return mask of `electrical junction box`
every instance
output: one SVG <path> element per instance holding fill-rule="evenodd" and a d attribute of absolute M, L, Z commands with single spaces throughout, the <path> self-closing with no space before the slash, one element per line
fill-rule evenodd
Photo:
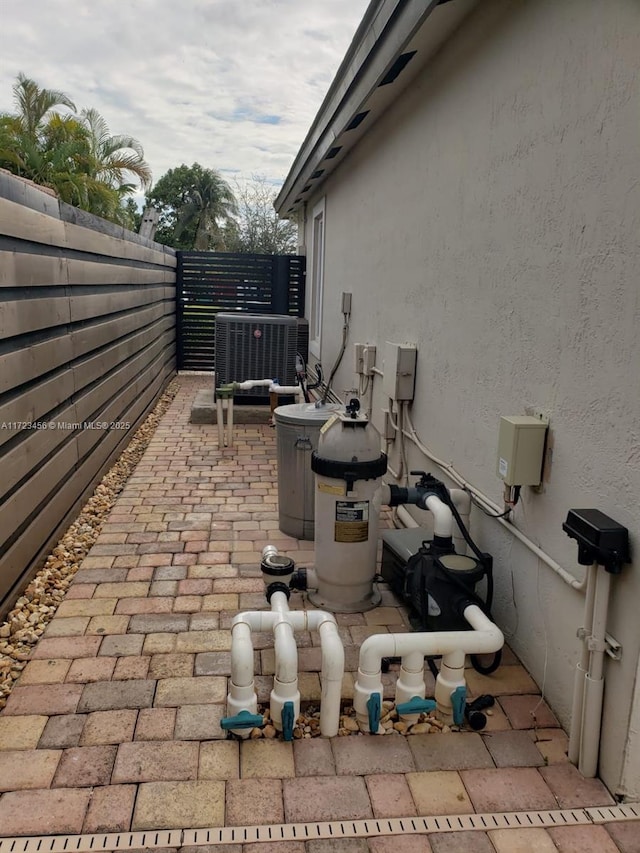
<path fill-rule="evenodd" d="M 387 397 L 395 401 L 410 401 L 414 398 L 417 349 L 414 344 L 400 344 L 385 342 L 384 361 L 383 391 Z"/>
<path fill-rule="evenodd" d="M 548 426 L 547 421 L 531 416 L 502 416 L 500 422 L 498 445 L 497 474 L 507 486 L 537 486 L 541 483 L 546 433 Z"/>

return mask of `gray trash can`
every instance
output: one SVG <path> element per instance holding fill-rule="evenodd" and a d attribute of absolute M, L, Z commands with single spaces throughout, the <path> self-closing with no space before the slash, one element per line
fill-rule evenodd
<path fill-rule="evenodd" d="M 279 527 L 282 532 L 295 538 L 306 540 L 314 540 L 314 475 L 311 469 L 311 452 L 317 448 L 321 428 L 331 415 L 343 407 L 336 405 L 326 405 L 318 408 L 312 403 L 300 403 L 277 407 L 274 412 L 276 430 L 278 477 Z"/>

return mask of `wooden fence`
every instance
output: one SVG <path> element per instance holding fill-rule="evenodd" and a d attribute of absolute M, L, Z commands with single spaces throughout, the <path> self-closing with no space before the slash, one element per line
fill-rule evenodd
<path fill-rule="evenodd" d="M 114 461 L 175 372 L 175 252 L 60 202 L 42 189 L 0 171 L 0 614 L 5 612 L 25 582 L 75 516 L 101 476 Z"/>

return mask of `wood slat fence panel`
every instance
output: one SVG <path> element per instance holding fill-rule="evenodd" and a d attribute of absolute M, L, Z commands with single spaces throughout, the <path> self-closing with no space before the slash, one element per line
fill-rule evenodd
<path fill-rule="evenodd" d="M 252 314 L 282 314 L 302 318 L 304 313 L 306 260 L 304 256 L 292 255 L 271 255 L 181 251 L 178 255 L 177 309 L 178 341 L 178 368 L 188 370 L 215 370 L 215 318 L 218 312 L 240 312 Z"/>
<path fill-rule="evenodd" d="M 0 171 L 0 472 L 0 617 L 7 611 L 29 578 L 76 515 L 105 471 L 111 466 L 176 371 L 176 252 L 63 203 L 31 184 Z M 83 423 L 130 424 L 124 428 L 83 429 Z"/>

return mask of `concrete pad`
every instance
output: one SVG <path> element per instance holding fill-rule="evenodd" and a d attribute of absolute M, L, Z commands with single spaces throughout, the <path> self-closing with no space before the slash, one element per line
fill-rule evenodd
<path fill-rule="evenodd" d="M 197 391 L 191 408 L 189 422 L 193 424 L 217 424 L 217 415 L 216 404 L 214 400 L 214 379 L 212 375 L 210 382 L 212 387 Z M 234 405 L 233 416 L 235 424 L 268 424 L 271 420 L 271 412 L 269 402 L 264 405 Z"/>

